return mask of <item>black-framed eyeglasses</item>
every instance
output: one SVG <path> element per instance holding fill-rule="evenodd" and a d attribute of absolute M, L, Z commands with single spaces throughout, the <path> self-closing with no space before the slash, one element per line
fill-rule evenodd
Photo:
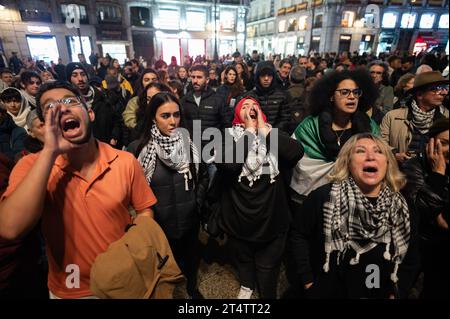
<path fill-rule="evenodd" d="M 429 89 L 429 91 L 431 91 L 436 94 L 443 91 L 447 91 L 448 93 L 449 89 L 449 85 L 434 85 L 436 86 L 431 86 Z"/>
<path fill-rule="evenodd" d="M 355 98 L 359 98 L 363 93 L 362 89 L 358 88 L 354 89 L 336 89 L 336 91 L 340 93 L 341 96 L 346 97 L 347 97 L 352 93 Z"/>

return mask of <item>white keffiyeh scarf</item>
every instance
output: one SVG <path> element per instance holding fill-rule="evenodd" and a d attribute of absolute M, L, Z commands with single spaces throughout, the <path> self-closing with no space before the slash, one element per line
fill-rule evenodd
<path fill-rule="evenodd" d="M 242 177 L 246 177 L 249 181 L 249 186 L 252 187 L 255 181 L 259 179 L 263 173 L 264 168 L 267 167 L 269 171 L 271 183 L 275 182 L 275 177 L 279 175 L 278 164 L 278 160 L 271 152 L 267 152 L 265 141 L 258 135 L 256 135 L 251 146 L 240 175 L 238 181 L 241 182 Z M 243 136 L 246 131 L 242 125 L 234 125 L 233 127 L 228 129 L 234 140 L 236 142 Z M 271 124 L 265 124 L 269 126 Z"/>
<path fill-rule="evenodd" d="M 378 196 L 376 204 L 372 205 L 359 189 L 352 177 L 343 181 L 333 183 L 330 195 L 330 201 L 324 204 L 324 226 L 326 260 L 323 271 L 328 272 L 331 252 L 338 251 L 338 261 L 349 247 L 356 251 L 356 256 L 350 260 L 350 264 L 354 265 L 359 263 L 360 255 L 371 250 L 379 244 L 385 244 L 386 248 L 383 257 L 395 263 L 395 267 L 390 279 L 394 282 L 398 281 L 397 272 L 399 266 L 406 254 L 408 248 L 410 236 L 410 221 L 407 203 L 401 194 L 392 192 L 389 187 L 384 187 Z M 391 258 L 390 245 L 394 246 L 394 254 Z"/>
<path fill-rule="evenodd" d="M 192 179 L 192 175 L 190 169 L 190 163 L 193 162 L 195 165 L 197 173 L 198 171 L 199 155 L 194 145 L 191 141 L 189 137 L 184 137 L 180 132 L 176 132 L 171 136 L 164 136 L 154 123 L 151 129 L 151 138 L 147 145 L 142 149 L 138 157 L 138 160 L 143 167 L 148 183 L 150 184 L 156 165 L 156 159 L 159 158 L 165 165 L 181 174 L 183 174 L 185 179 L 185 190 L 189 191 L 189 179 Z M 192 161 L 189 149 L 192 150 Z"/>

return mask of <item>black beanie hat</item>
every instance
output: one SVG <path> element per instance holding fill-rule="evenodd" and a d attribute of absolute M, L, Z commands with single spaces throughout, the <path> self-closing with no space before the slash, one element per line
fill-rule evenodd
<path fill-rule="evenodd" d="M 433 124 L 429 130 L 429 132 L 428 134 L 430 138 L 434 137 L 439 134 L 447 130 L 449 130 L 449 119 L 447 118 L 438 118 Z"/>
<path fill-rule="evenodd" d="M 71 76 L 74 70 L 79 69 L 81 69 L 87 74 L 85 67 L 79 62 L 71 62 L 67 64 L 66 69 L 66 79 L 70 84 L 71 80 Z"/>

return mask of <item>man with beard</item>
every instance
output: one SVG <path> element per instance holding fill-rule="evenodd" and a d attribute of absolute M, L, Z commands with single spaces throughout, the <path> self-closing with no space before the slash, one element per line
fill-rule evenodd
<path fill-rule="evenodd" d="M 188 127 L 192 130 L 193 124 L 193 120 L 201 120 L 201 127 L 202 133 L 206 128 L 213 127 L 221 129 L 228 127 L 231 127 L 231 122 L 232 114 L 231 109 L 225 106 L 225 102 L 221 96 L 216 94 L 208 85 L 208 71 L 206 67 L 202 65 L 196 65 L 191 68 L 190 76 L 193 90 L 188 92 L 181 101 Z"/>
<path fill-rule="evenodd" d="M 267 122 L 275 127 L 290 133 L 288 125 L 291 119 L 290 107 L 289 106 L 290 99 L 288 93 L 284 92 L 277 88 L 275 67 L 271 61 L 265 61 L 258 64 L 255 75 L 256 84 L 254 89 L 246 94 L 246 95 L 256 99 L 259 103 L 263 112 L 267 117 Z"/>
<path fill-rule="evenodd" d="M 93 125 L 93 131 L 94 137 L 115 147 L 120 147 L 120 143 L 122 139 L 122 128 L 121 124 L 122 118 L 120 114 L 107 101 L 105 95 L 93 86 L 89 86 L 87 74 L 82 64 L 73 61 L 66 66 L 66 71 L 67 81 L 77 87 L 83 96 L 88 107 L 94 111 L 95 115 L 95 121 Z"/>
<path fill-rule="evenodd" d="M 11 173 L 9 184 L 0 204 L 0 236 L 8 240 L 13 240 L 26 235 L 40 220 L 45 242 L 49 264 L 48 285 L 50 298 L 93 298 L 90 288 L 90 269 L 96 257 L 124 235 L 125 227 L 132 221 L 127 207 L 132 206 L 139 216 L 153 217 L 152 207 L 156 202 L 155 196 L 149 187 L 140 165 L 131 154 L 113 148 L 95 139 L 92 133 L 95 115 L 92 109 L 88 107 L 82 95 L 76 87 L 62 82 L 53 82 L 44 85 L 37 96 L 37 110 L 40 118 L 45 121 L 45 142 L 43 150 L 39 153 L 27 155 L 18 162 Z"/>

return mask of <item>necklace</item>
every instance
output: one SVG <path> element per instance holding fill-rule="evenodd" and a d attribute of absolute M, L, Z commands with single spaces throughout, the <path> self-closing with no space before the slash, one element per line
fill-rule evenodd
<path fill-rule="evenodd" d="M 346 130 L 345 129 L 341 131 L 343 132 L 339 134 L 338 135 L 337 131 L 333 131 L 335 134 L 337 138 L 337 143 L 340 148 L 341 144 L 341 138 L 343 134 L 344 134 Z"/>

